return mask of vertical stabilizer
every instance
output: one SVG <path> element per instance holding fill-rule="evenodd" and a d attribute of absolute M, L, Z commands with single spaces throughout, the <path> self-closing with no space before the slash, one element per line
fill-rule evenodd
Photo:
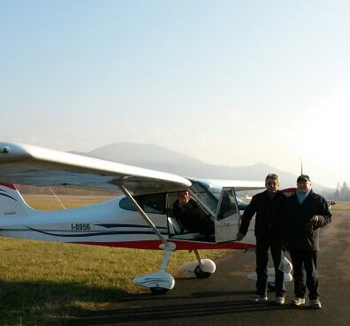
<path fill-rule="evenodd" d="M 0 183 L 0 218 L 7 217 L 26 216 L 30 215 L 34 212 L 26 203 L 14 184 Z"/>

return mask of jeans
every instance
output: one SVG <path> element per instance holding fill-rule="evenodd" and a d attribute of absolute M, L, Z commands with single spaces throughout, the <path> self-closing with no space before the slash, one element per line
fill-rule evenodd
<path fill-rule="evenodd" d="M 303 251 L 297 250 L 295 251 L 291 250 L 290 254 L 292 261 L 294 272 L 293 271 L 294 283 L 294 292 L 296 297 L 300 298 L 304 298 L 306 293 L 306 286 L 309 291 L 309 299 L 314 300 L 319 298 L 318 289 L 317 266 L 317 252 L 313 251 Z M 306 283 L 305 280 L 305 271 L 306 273 Z"/>
<path fill-rule="evenodd" d="M 257 291 L 257 295 L 262 296 L 266 296 L 267 292 L 268 278 L 268 272 L 267 268 L 268 264 L 268 253 L 270 247 L 271 249 L 271 254 L 275 269 L 275 277 L 276 297 L 284 297 L 286 292 L 284 285 L 284 273 L 279 268 L 279 267 L 284 255 L 284 251 L 280 245 L 272 243 L 260 242 L 257 238 L 256 251 L 256 265 L 257 281 L 256 285 Z"/>

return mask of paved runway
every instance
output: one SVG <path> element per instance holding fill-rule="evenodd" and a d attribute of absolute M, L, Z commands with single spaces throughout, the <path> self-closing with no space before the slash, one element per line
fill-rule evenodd
<path fill-rule="evenodd" d="M 222 326 L 226 325 L 243 326 L 261 325 L 326 326 L 346 326 L 350 324 L 350 270 L 350 211 L 333 211 L 332 223 L 321 230 L 321 248 L 319 256 L 319 274 L 320 292 L 323 309 L 319 310 L 312 310 L 307 306 L 294 308 L 289 305 L 277 306 L 273 304 L 274 294 L 269 294 L 270 302 L 257 304 L 249 301 L 249 297 L 254 294 L 254 281 L 248 280 L 246 275 L 254 269 L 255 252 L 244 253 L 240 251 L 233 251 L 216 261 L 217 265 L 217 272 L 208 279 L 198 279 L 186 273 L 177 276 L 175 288 L 164 296 L 155 296 L 145 293 L 114 303 L 108 311 L 96 312 L 80 319 L 69 321 L 69 325 L 123 325 L 132 326 L 136 325 L 149 326 L 165 325 L 170 326 L 183 325 L 213 325 Z M 287 284 L 287 303 L 293 297 L 292 284 Z"/>

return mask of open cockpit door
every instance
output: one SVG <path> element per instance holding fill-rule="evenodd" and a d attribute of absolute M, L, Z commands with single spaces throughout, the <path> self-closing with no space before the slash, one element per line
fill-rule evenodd
<path fill-rule="evenodd" d="M 215 223 L 215 237 L 217 243 L 229 241 L 234 241 L 238 232 L 240 217 L 236 196 L 233 188 L 223 188 L 222 191 L 218 206 Z"/>
<path fill-rule="evenodd" d="M 231 241 L 235 241 L 239 229 L 240 215 L 239 208 L 235 191 L 244 191 L 262 189 L 265 187 L 264 182 L 236 180 L 226 180 L 202 179 L 190 178 L 192 185 L 189 190 L 191 194 L 196 200 L 202 206 L 215 222 L 215 237 L 217 243 Z M 239 206 L 244 207 L 244 203 Z"/>

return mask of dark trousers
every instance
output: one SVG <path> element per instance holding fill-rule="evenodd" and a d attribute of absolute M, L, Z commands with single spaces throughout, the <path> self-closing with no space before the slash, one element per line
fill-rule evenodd
<path fill-rule="evenodd" d="M 313 251 L 290 251 L 294 272 L 293 271 L 294 281 L 294 292 L 296 297 L 300 298 L 304 298 L 306 293 L 306 286 L 309 291 L 309 300 L 319 299 L 318 289 L 317 266 L 317 252 Z M 305 271 L 306 273 L 306 280 L 305 277 Z"/>
<path fill-rule="evenodd" d="M 256 249 L 256 265 L 257 281 L 256 285 L 257 291 L 257 295 L 262 296 L 266 296 L 267 292 L 268 278 L 268 272 L 267 268 L 268 264 L 268 258 L 269 246 L 271 249 L 271 255 L 273 260 L 275 271 L 275 277 L 276 297 L 283 297 L 286 291 L 284 285 L 284 273 L 279 268 L 279 267 L 284 255 L 284 251 L 282 250 L 280 245 L 275 244 L 271 243 L 271 245 L 263 241 L 259 241 L 257 238 Z"/>

